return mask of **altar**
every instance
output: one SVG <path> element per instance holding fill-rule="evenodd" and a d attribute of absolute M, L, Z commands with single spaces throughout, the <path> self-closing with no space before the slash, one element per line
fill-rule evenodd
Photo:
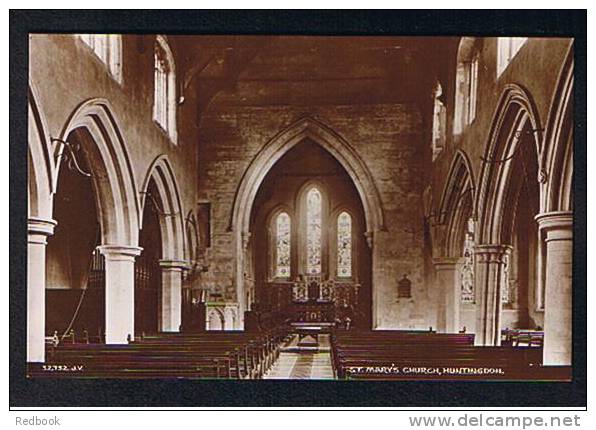
<path fill-rule="evenodd" d="M 335 324 L 334 322 L 294 322 L 290 324 L 292 328 L 292 332 L 298 335 L 298 345 L 300 346 L 303 340 L 308 337 L 312 337 L 318 346 L 319 336 L 321 334 L 330 334 Z"/>
<path fill-rule="evenodd" d="M 256 300 L 245 317 L 245 323 L 256 329 L 262 329 L 277 324 L 292 324 L 295 329 L 301 329 L 314 331 L 313 327 L 318 327 L 316 331 L 329 331 L 329 327 L 336 326 L 349 329 L 355 318 L 355 311 L 359 302 L 360 284 L 351 280 L 322 280 L 321 276 L 298 277 L 295 281 L 279 281 L 266 283 L 257 289 Z"/>

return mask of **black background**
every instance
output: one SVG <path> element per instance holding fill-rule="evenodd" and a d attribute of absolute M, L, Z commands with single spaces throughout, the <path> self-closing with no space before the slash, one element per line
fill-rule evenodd
<path fill-rule="evenodd" d="M 128 407 L 143 406 L 166 407 L 246 407 L 250 406 L 289 407 L 402 407 L 415 406 L 438 407 L 547 407 L 586 406 L 586 159 L 586 10 L 515 10 L 335 11 L 127 11 L 60 10 L 28 11 L 10 10 L 10 239 L 10 388 L 9 407 Z M 329 35 L 508 36 L 575 37 L 574 226 L 573 320 L 573 382 L 567 383 L 525 382 L 419 382 L 345 381 L 218 381 L 154 380 L 150 381 L 38 379 L 25 379 L 26 360 L 27 198 L 27 125 L 28 33 L 54 33 L 72 32 L 198 34 L 274 34 Z M 60 94 L 56 94 L 56 103 L 60 103 Z"/>

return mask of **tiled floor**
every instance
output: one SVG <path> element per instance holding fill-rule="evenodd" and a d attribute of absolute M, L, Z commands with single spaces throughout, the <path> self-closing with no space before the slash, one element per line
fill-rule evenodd
<path fill-rule="evenodd" d="M 264 379 L 334 379 L 329 350 L 328 337 L 320 336 L 319 343 L 319 348 L 306 348 L 302 349 L 297 346 L 297 337 L 291 339 L 282 350 L 279 357 L 267 374 L 264 377 Z"/>

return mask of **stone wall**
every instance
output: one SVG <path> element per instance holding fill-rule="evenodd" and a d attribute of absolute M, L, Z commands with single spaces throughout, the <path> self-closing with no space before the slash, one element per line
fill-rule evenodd
<path fill-rule="evenodd" d="M 229 301 L 236 301 L 232 278 L 233 260 L 233 236 L 229 229 L 231 213 L 236 190 L 246 169 L 259 150 L 278 133 L 305 115 L 312 116 L 342 136 L 356 151 L 371 172 L 380 195 L 387 226 L 386 232 L 375 232 L 373 258 L 373 326 L 380 328 L 422 328 L 434 324 L 434 309 L 422 267 L 421 159 L 424 147 L 421 116 L 416 104 L 372 105 L 320 105 L 307 107 L 271 106 L 245 107 L 221 110 L 214 108 L 203 115 L 200 128 L 199 149 L 199 199 L 212 202 L 212 233 L 214 238 L 209 254 L 212 270 L 205 275 L 205 282 Z M 397 281 L 407 273 L 413 284 L 412 299 L 397 301 Z"/>
<path fill-rule="evenodd" d="M 170 161 L 179 186 L 184 214 L 194 208 L 196 185 L 192 180 L 185 179 L 193 176 L 196 164 L 196 125 L 192 94 L 188 95 L 184 104 L 178 106 L 178 141 L 175 145 L 152 119 L 154 65 L 153 48 L 154 36 L 122 35 L 122 84 L 112 78 L 107 68 L 85 43 L 76 35 L 30 35 L 29 52 L 30 63 L 29 74 L 29 83 L 33 86 L 38 104 L 47 124 L 47 133 L 53 137 L 58 137 L 72 114 L 81 103 L 93 98 L 107 99 L 111 107 L 129 158 L 137 191 L 140 191 L 151 164 L 159 155 L 166 154 Z"/>

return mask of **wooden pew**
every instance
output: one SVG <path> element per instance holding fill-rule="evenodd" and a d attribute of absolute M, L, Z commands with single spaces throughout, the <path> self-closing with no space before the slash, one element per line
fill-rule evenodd
<path fill-rule="evenodd" d="M 526 346 L 513 348 L 509 347 L 474 347 L 474 334 L 441 334 L 419 331 L 375 331 L 363 332 L 335 331 L 331 339 L 334 369 L 339 379 L 392 379 L 396 380 L 419 379 L 516 379 L 528 372 L 535 376 L 542 363 L 542 348 Z"/>
<path fill-rule="evenodd" d="M 511 346 L 515 347 L 522 346 L 536 347 L 539 348 L 543 347 L 544 341 L 544 332 L 539 330 L 519 329 L 505 329 L 501 331 L 502 346 Z"/>
<path fill-rule="evenodd" d="M 262 377 L 279 353 L 279 345 L 285 336 L 283 330 L 274 330 L 265 333 L 225 332 L 210 332 L 194 334 L 177 334 L 163 333 L 145 336 L 126 345 L 114 345 L 79 343 L 65 343 L 50 349 L 46 365 L 29 365 L 28 376 L 33 377 L 123 378 L 153 378 L 157 377 L 180 378 L 234 378 L 241 379 Z"/>

